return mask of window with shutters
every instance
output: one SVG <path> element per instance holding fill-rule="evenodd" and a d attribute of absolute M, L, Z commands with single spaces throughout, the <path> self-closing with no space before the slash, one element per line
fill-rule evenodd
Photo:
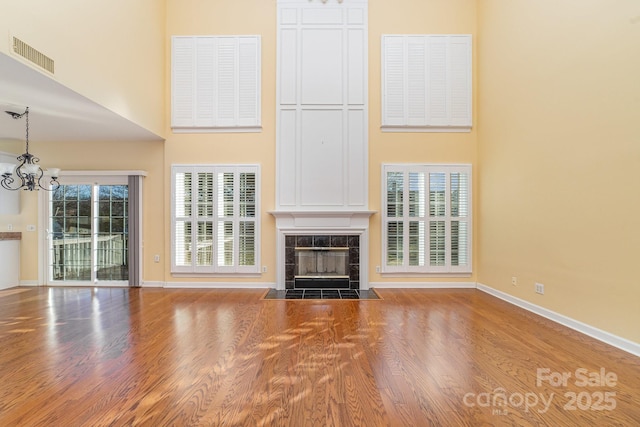
<path fill-rule="evenodd" d="M 471 165 L 420 165 L 408 164 L 394 165 L 383 165 L 383 247 L 383 273 L 471 273 Z"/>
<path fill-rule="evenodd" d="M 401 132 L 469 132 L 472 125 L 472 76 L 471 35 L 382 35 L 382 130 Z"/>
<path fill-rule="evenodd" d="M 261 36 L 173 36 L 172 40 L 171 113 L 171 126 L 175 132 L 258 132 L 261 128 L 260 95 L 261 63 Z"/>
<path fill-rule="evenodd" d="M 199 166 L 177 165 L 172 167 L 172 273 L 259 273 L 258 247 L 259 223 L 259 166 L 250 165 L 246 166 L 208 165 Z"/>

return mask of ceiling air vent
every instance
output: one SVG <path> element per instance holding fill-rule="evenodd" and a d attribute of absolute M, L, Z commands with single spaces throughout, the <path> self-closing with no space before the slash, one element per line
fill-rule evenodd
<path fill-rule="evenodd" d="M 53 74 L 54 74 L 54 60 L 50 58 L 44 54 L 40 52 L 21 40 L 13 36 L 13 52 L 21 56 L 39 67 Z"/>

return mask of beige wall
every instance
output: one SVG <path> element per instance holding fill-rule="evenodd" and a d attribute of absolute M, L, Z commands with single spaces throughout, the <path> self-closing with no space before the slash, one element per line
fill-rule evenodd
<path fill-rule="evenodd" d="M 480 230 L 477 264 L 479 282 L 627 339 L 640 343 L 640 289 L 636 270 L 640 253 L 640 229 L 637 225 L 640 217 L 640 139 L 638 113 L 640 109 L 640 4 L 635 0 L 608 1 L 604 0 L 573 1 L 483 0 L 479 9 L 479 138 L 480 190 L 475 196 L 481 207 L 476 225 Z M 534 281 L 545 285 L 545 295 L 534 294 Z M 518 277 L 518 286 L 511 285 L 511 276 Z"/>
<path fill-rule="evenodd" d="M 159 135 L 163 134 L 164 95 L 161 89 L 164 83 L 164 2 L 156 0 L 67 0 L 63 1 L 37 0 L 2 2 L 2 12 L 0 16 L 0 52 L 10 54 L 9 34 L 22 40 L 51 58 L 55 61 L 55 80 L 71 89 L 151 131 Z"/>

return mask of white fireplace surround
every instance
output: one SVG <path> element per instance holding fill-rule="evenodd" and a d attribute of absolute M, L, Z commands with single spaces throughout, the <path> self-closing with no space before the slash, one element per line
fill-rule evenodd
<path fill-rule="evenodd" d="M 360 289 L 369 290 L 368 271 L 369 265 L 369 217 L 376 212 L 367 210 L 341 211 L 292 211 L 279 210 L 268 212 L 276 218 L 276 289 L 285 290 L 285 237 L 291 235 L 359 235 L 360 267 Z"/>

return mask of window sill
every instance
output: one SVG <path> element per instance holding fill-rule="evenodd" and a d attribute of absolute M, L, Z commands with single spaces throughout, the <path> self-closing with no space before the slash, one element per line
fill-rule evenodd
<path fill-rule="evenodd" d="M 381 132 L 388 132 L 403 133 L 401 132 L 412 133 L 410 132 L 416 133 L 420 132 L 427 133 L 466 133 L 471 132 L 471 126 L 396 126 L 385 125 L 381 126 Z"/>
<path fill-rule="evenodd" d="M 190 272 L 171 272 L 171 277 L 182 278 L 205 278 L 209 277 L 214 278 L 254 278 L 261 277 L 262 273 L 258 272 L 254 273 L 246 272 L 232 273 L 226 272 L 222 273 L 208 272 L 204 273 Z"/>
<path fill-rule="evenodd" d="M 424 278 L 468 278 L 472 276 L 472 272 L 381 272 L 380 275 L 381 277 L 392 278 L 417 278 L 421 277 Z"/>
<path fill-rule="evenodd" d="M 182 127 L 176 126 L 172 127 L 172 132 L 181 134 L 186 133 L 257 133 L 262 132 L 262 126 L 258 125 L 259 126 L 241 126 L 219 127 Z"/>

